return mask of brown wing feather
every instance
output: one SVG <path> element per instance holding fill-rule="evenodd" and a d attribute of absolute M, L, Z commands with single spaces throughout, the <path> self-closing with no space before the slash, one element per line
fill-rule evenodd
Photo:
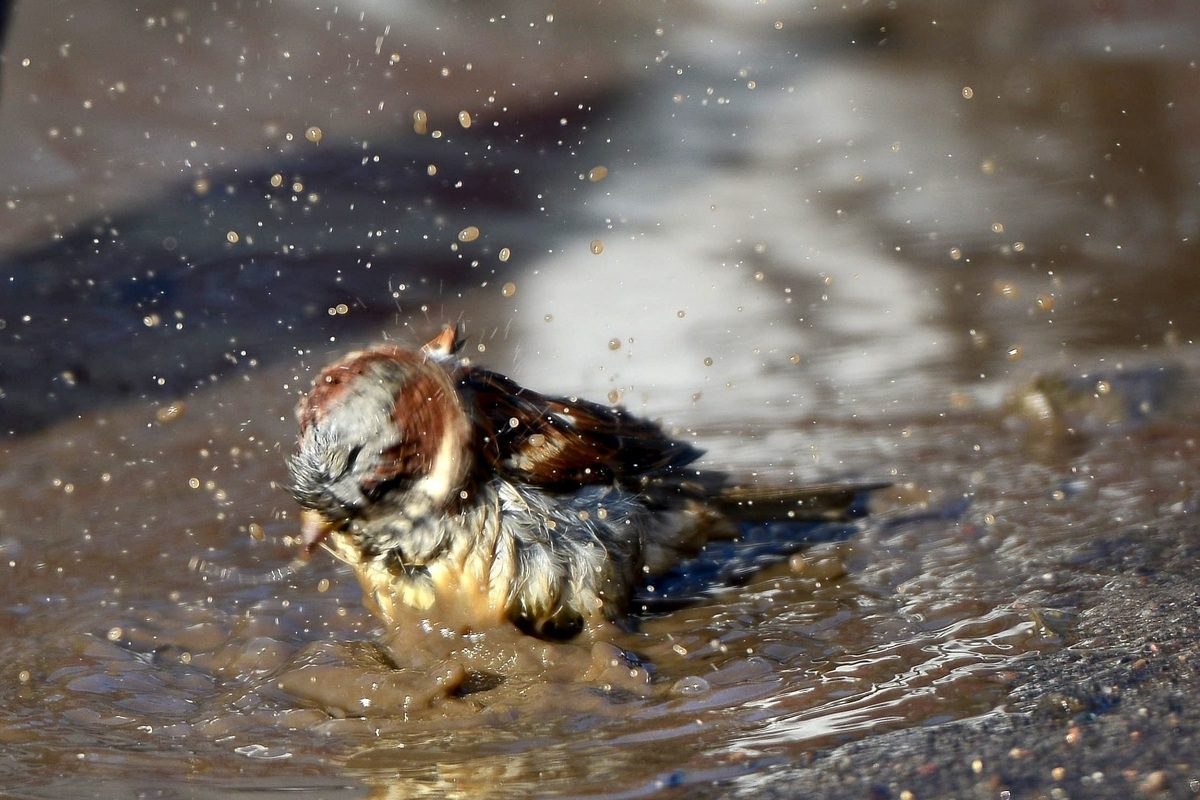
<path fill-rule="evenodd" d="M 645 478 L 686 466 L 700 456 L 701 451 L 687 443 L 670 438 L 655 424 L 618 409 L 585 401 L 544 395 L 527 389 L 504 376 L 481 369 L 468 368 L 459 375 L 459 385 L 467 399 L 485 441 L 483 446 L 492 467 L 509 477 L 548 488 L 567 487 L 573 484 L 610 483 L 638 484 Z"/>

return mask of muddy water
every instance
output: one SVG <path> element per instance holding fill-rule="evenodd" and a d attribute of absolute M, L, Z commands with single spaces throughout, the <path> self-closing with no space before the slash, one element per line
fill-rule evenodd
<path fill-rule="evenodd" d="M 1196 512 L 1195 326 L 1197 75 L 1180 40 L 1190 18 L 1130 20 L 927 8 L 878 18 L 828 14 L 784 20 L 714 4 L 686 20 L 626 20 L 618 51 L 595 45 L 609 100 L 566 85 L 589 111 L 563 123 L 527 110 L 521 145 L 475 131 L 435 140 L 399 126 L 378 162 L 341 151 L 279 162 L 150 195 L 117 223 L 93 227 L 71 202 L 36 226 L 22 210 L 9 234 L 59 225 L 62 242 L 28 238 L 6 256 L 1 368 L 6 438 L 0 478 L 0 786 L 15 796 L 70 797 L 141 792 L 212 797 L 302 790 L 319 796 L 584 797 L 686 796 L 759 782 L 834 745 L 884 732 L 995 713 L 1031 653 L 1072 646 L 1078 594 L 1110 579 L 1087 572 L 1088 544 L 1127 530 L 1134 576 L 1139 526 L 1167 526 Z M 468 637 L 385 631 L 363 610 L 354 578 L 325 555 L 273 584 L 248 579 L 282 568 L 295 555 L 296 509 L 279 486 L 294 433 L 292 407 L 315 369 L 343 350 L 386 335 L 416 344 L 446 319 L 465 322 L 474 359 L 535 387 L 626 404 L 707 448 L 706 463 L 762 480 L 888 479 L 895 486 L 870 498 L 871 515 L 847 525 L 771 530 L 809 545 L 729 584 L 714 574 L 753 561 L 755 543 L 708 553 L 661 591 L 694 594 L 691 602 L 641 615 L 632 629 L 556 646 L 497 630 Z M 491 181 L 461 200 L 450 177 Z M 456 236 L 470 222 L 484 232 L 474 243 Z"/>
<path fill-rule="evenodd" d="M 149 409 L 125 408 L 30 436 L 9 451 L 10 479 L 5 487 L 5 672 L 10 678 L 2 736 L 16 758 L 6 787 L 37 786 L 59 773 L 45 792 L 67 795 L 98 779 L 127 780 L 142 788 L 173 784 L 182 769 L 203 788 L 326 787 L 331 778 L 385 788 L 403 797 L 418 789 L 459 796 L 500 796 L 528 783 L 564 795 L 636 794 L 658 785 L 733 776 L 796 758 L 808 750 L 876 730 L 984 713 L 1003 700 L 1004 672 L 1032 648 L 1053 646 L 1014 603 L 1012 582 L 978 565 L 1007 541 L 956 512 L 957 498 L 939 496 L 933 506 L 954 506 L 928 521 L 911 520 L 911 497 L 896 515 L 864 524 L 848 541 L 820 545 L 706 601 L 644 620 L 638 631 L 604 642 L 553 646 L 501 635 L 447 643 L 437 633 L 391 641 L 361 608 L 357 583 L 325 557 L 278 586 L 250 586 L 188 569 L 193 557 L 253 573 L 281 565 L 291 556 L 284 539 L 295 532 L 294 509 L 270 482 L 283 479 L 277 443 L 291 432 L 281 406 L 263 413 L 265 386 L 280 387 L 279 374 L 266 372 L 243 385 L 191 398 L 182 417 L 161 425 Z M 929 447 L 939 434 L 940 420 L 917 420 L 908 442 Z M 873 464 L 901 461 L 877 441 L 853 454 Z M 489 683 L 473 687 L 467 673 L 488 676 Z M 873 438 L 867 431 L 843 431 L 839 436 Z"/>

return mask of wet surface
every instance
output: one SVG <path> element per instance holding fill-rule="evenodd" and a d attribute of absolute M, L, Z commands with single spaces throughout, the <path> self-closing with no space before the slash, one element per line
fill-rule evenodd
<path fill-rule="evenodd" d="M 1104 692 L 1043 692 L 1057 659 L 1096 657 L 1110 617 L 1136 638 L 1139 589 L 1185 579 L 1197 541 L 1195 241 L 1200 229 L 1197 73 L 1186 43 L 1192 15 L 958 11 L 935 4 L 879 15 L 831 11 L 785 18 L 713 4 L 691 21 L 627 18 L 611 25 L 617 46 L 584 35 L 577 63 L 605 65 L 591 84 L 567 70 L 558 99 L 531 93 L 502 125 L 462 127 L 454 112 L 480 102 L 468 80 L 451 91 L 417 69 L 386 140 L 366 144 L 331 127 L 321 139 L 260 157 L 260 116 L 210 111 L 230 149 L 172 182 L 148 167 L 144 197 L 80 168 L 77 206 L 31 178 L 9 179 L 0 303 L 0 630 L 0 787 L 18 797 L 69 797 L 118 794 L 505 797 L 697 796 L 803 784 L 837 795 L 836 769 L 792 778 L 831 751 L 1040 713 L 1055 721 L 1105 712 Z M 757 564 L 757 542 L 715 547 L 646 597 L 687 595 L 693 602 L 648 607 L 630 627 L 551 645 L 502 629 L 458 637 L 429 621 L 426 632 L 387 632 L 364 610 L 355 578 L 325 553 L 275 583 L 253 579 L 286 566 L 296 553 L 297 509 L 280 486 L 295 433 L 292 410 L 315 370 L 344 351 L 387 336 L 414 345 L 455 319 L 466 326 L 471 358 L 535 388 L 623 404 L 706 448 L 705 462 L 762 481 L 888 480 L 850 524 L 780 528 L 765 536 L 807 543 Z M 55 36 L 27 32 L 18 8 L 5 62 L 9 91 L 0 103 L 15 142 L 61 140 L 13 116 L 34 101 L 9 74 Z M 150 122 L 118 104 L 76 138 Z M 65 78 L 56 113 L 65 127 L 80 112 Z M 416 107 L 430 108 L 439 138 L 412 130 Z M 233 17 L 169 18 L 196 33 Z M 455 17 L 456 28 L 492 42 L 484 21 Z M 377 33 L 366 23 L 347 37 L 371 51 Z"/>

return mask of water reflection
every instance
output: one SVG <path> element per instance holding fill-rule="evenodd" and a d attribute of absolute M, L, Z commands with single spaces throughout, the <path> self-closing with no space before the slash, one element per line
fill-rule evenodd
<path fill-rule="evenodd" d="M 6 207 L 1 208 L 0 425 L 7 432 L 0 478 L 0 673 L 9 676 L 0 724 L 6 790 L 73 797 L 94 784 L 218 796 L 293 790 L 386 796 L 640 796 L 763 775 L 837 743 L 1002 709 L 1023 657 L 1074 644 L 1073 622 L 1111 575 L 1090 566 L 1096 549 L 1119 548 L 1131 571 L 1156 563 L 1134 531 L 1195 513 L 1194 374 L 1197 96 L 1187 46 L 1196 18 L 1164 7 L 1108 18 L 1103 10 L 928 3 L 885 12 L 706 4 L 701 14 L 649 19 L 642 7 L 540 11 L 535 21 L 514 5 L 504 25 L 456 8 L 454 52 L 494 54 L 443 79 L 438 23 L 414 28 L 393 64 L 381 6 L 333 19 L 285 5 L 148 14 L 85 3 L 69 18 L 58 3 L 21 5 L 5 63 Z M 281 483 L 295 397 L 331 355 L 385 335 L 419 344 L 446 319 L 463 319 L 477 359 L 534 387 L 626 404 L 697 440 L 713 464 L 777 480 L 883 475 L 896 481 L 862 523 L 682 608 L 666 609 L 604 646 L 540 652 L 511 641 L 389 648 L 351 577 L 323 557 L 279 584 L 254 585 L 188 569 L 193 557 L 249 574 L 276 569 L 291 558 L 296 515 Z M 493 75 L 516 87 L 504 113 L 457 115 Z M 425 108 L 442 138 L 413 131 L 410 105 Z M 284 137 L 315 124 L 311 108 L 323 109 L 321 142 Z M 184 56 L 167 78 L 136 65 Z M 146 28 L 120 60 L 104 45 Z M 638 685 L 614 680 L 639 664 L 650 672 Z M 507 658 L 517 666 L 485 675 L 478 664 Z M 544 52 L 532 43 L 549 25 L 557 38 Z M 442 675 L 465 691 L 426 691 Z M 534 31 L 507 42 L 519 18 Z"/>

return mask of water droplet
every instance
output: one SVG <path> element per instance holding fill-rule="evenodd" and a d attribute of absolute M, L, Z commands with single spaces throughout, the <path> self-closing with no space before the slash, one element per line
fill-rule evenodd
<path fill-rule="evenodd" d="M 155 416 L 157 421 L 161 424 L 166 424 L 179 418 L 184 414 L 186 407 L 182 400 L 157 409 Z"/>
<path fill-rule="evenodd" d="M 428 115 L 426 111 L 419 109 L 413 112 L 413 123 L 414 131 L 420 135 L 425 135 L 428 131 Z"/>
<path fill-rule="evenodd" d="M 592 182 L 598 182 L 607 177 L 608 172 L 608 168 L 599 164 L 598 166 L 592 168 L 588 173 L 588 180 Z"/>
<path fill-rule="evenodd" d="M 609 340 L 608 345 L 608 349 L 615 351 L 620 349 L 621 345 L 620 340 L 615 338 Z"/>
<path fill-rule="evenodd" d="M 504 284 L 501 291 L 505 298 L 514 296 L 517 290 L 515 283 L 509 282 Z"/>
<path fill-rule="evenodd" d="M 590 250 L 593 254 L 598 255 L 602 253 L 604 249 L 604 245 L 600 239 L 593 239 L 590 244 Z"/>
<path fill-rule="evenodd" d="M 509 247 L 504 247 L 499 250 L 498 257 L 501 262 L 506 262 L 510 259 L 511 255 L 511 251 Z"/>
<path fill-rule="evenodd" d="M 322 130 L 316 126 L 309 126 L 305 132 L 305 138 L 309 141 L 315 143 L 320 141 L 323 136 Z"/>
<path fill-rule="evenodd" d="M 676 695 L 693 696 L 703 694 L 709 691 L 710 685 L 706 680 L 698 676 L 687 676 L 676 681 L 671 688 L 671 693 Z"/>
<path fill-rule="evenodd" d="M 479 237 L 480 233 L 479 229 L 474 226 L 468 226 L 460 231 L 458 234 L 459 241 L 464 242 L 470 242 L 474 241 Z"/>
<path fill-rule="evenodd" d="M 1018 287 L 1013 283 L 996 279 L 993 284 L 993 290 L 1004 297 L 1010 299 L 1015 299 L 1018 295 Z"/>
<path fill-rule="evenodd" d="M 461 127 L 465 129 L 470 128 L 472 124 L 472 119 L 470 113 L 465 110 L 463 110 L 458 113 L 458 121 Z"/>

